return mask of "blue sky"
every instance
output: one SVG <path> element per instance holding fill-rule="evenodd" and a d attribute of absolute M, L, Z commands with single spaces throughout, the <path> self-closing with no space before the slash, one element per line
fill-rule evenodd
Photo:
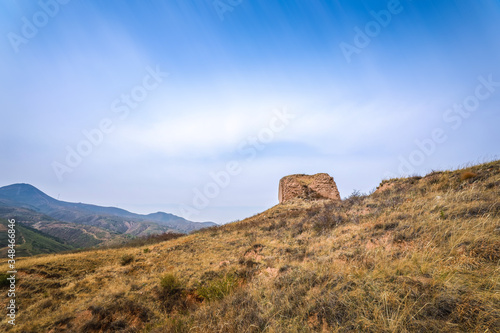
<path fill-rule="evenodd" d="M 116 206 L 140 213 L 166 211 L 198 221 L 210 220 L 221 223 L 244 218 L 277 204 L 278 179 L 289 174 L 326 172 L 334 177 L 343 198 L 355 189 L 369 193 L 383 178 L 428 172 L 498 158 L 500 87 L 500 3 L 496 1 L 254 1 L 247 0 L 121 1 L 4 1 L 0 5 L 0 157 L 0 186 L 21 182 L 28 183 L 61 200 Z"/>

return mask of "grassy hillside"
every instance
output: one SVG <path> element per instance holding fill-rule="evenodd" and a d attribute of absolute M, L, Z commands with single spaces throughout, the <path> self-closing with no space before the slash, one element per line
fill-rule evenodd
<path fill-rule="evenodd" d="M 311 202 L 298 201 L 279 205 L 245 220 L 152 245 L 122 249 L 113 249 L 21 259 L 17 263 L 19 274 L 17 301 L 20 307 L 18 324 L 12 329 L 2 317 L 0 329 L 16 332 L 388 332 L 500 332 L 500 160 L 456 171 L 434 172 L 426 176 L 383 181 L 377 191 L 368 196 L 353 195 L 342 202 L 321 201 Z M 6 298 L 0 298 L 0 306 L 5 306 Z M 0 271 L 7 270 L 3 259 Z"/>
<path fill-rule="evenodd" d="M 17 223 L 15 228 L 16 232 L 16 256 L 20 257 L 27 256 L 31 256 L 41 254 L 47 254 L 71 250 L 73 247 L 64 243 L 58 239 L 46 234 L 41 233 L 37 230 L 31 228 Z M 6 258 L 8 247 L 7 220 L 0 219 L 0 254 L 2 258 Z"/>

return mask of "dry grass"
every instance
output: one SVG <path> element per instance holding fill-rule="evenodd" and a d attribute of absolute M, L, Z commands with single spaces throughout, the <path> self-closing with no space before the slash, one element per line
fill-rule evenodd
<path fill-rule="evenodd" d="M 414 177 L 384 181 L 378 190 L 369 196 L 355 195 L 341 202 L 322 201 L 281 204 L 248 219 L 164 242 L 135 248 L 114 249 L 19 259 L 18 264 L 18 300 L 20 308 L 18 325 L 12 329 L 3 318 L 0 329 L 15 332 L 357 332 L 500 332 L 500 160 L 455 171 L 434 172 L 424 177 Z M 462 177 L 471 172 L 473 177 Z"/>
<path fill-rule="evenodd" d="M 460 180 L 462 181 L 466 181 L 465 180 L 477 177 L 477 174 L 469 171 L 465 171 L 467 172 L 463 172 L 460 176 Z"/>

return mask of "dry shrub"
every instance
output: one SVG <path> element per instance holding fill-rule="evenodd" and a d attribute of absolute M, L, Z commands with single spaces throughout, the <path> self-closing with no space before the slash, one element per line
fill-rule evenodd
<path fill-rule="evenodd" d="M 487 261 L 496 262 L 500 261 L 500 242 L 495 242 L 494 240 L 484 239 L 479 239 L 469 246 L 469 255 L 473 257 L 482 259 Z"/>
<path fill-rule="evenodd" d="M 323 214 L 325 215 L 320 215 L 315 217 L 312 221 L 313 230 L 318 234 L 323 234 L 327 232 L 337 226 L 343 223 L 345 220 L 341 215 L 337 215 Z"/>
<path fill-rule="evenodd" d="M 151 319 L 151 311 L 142 305 L 132 300 L 123 298 L 119 295 L 115 295 L 114 299 L 112 299 L 110 303 L 99 305 L 93 305 L 88 308 L 92 315 L 92 318 L 81 326 L 81 332 L 113 332 L 117 331 L 122 332 L 138 332 L 141 327 Z"/>
<path fill-rule="evenodd" d="M 126 254 L 122 256 L 120 260 L 120 264 L 123 266 L 127 265 L 133 262 L 134 258 L 134 256 L 130 254 Z"/>
<path fill-rule="evenodd" d="M 377 230 L 383 229 L 385 231 L 392 230 L 399 226 L 399 222 L 395 221 L 396 222 L 381 223 L 377 223 L 374 225 L 374 229 Z"/>
<path fill-rule="evenodd" d="M 347 207 L 359 206 L 362 205 L 367 197 L 367 195 L 361 193 L 357 190 L 353 190 L 353 191 L 349 196 L 349 197 L 343 200 L 343 205 Z"/>
<path fill-rule="evenodd" d="M 183 285 L 179 279 L 175 275 L 171 274 L 165 274 L 160 280 L 160 285 L 157 289 L 157 295 L 160 302 L 165 311 L 169 312 L 176 308 L 184 308 L 186 305 L 184 294 L 185 289 Z"/>
<path fill-rule="evenodd" d="M 408 226 L 402 226 L 401 230 L 396 230 L 396 231 L 393 236 L 393 242 L 396 243 L 411 241 L 417 238 L 422 232 L 422 227 Z"/>
<path fill-rule="evenodd" d="M 470 172 L 463 172 L 462 174 L 461 172 L 460 179 L 462 181 L 464 181 L 469 179 L 474 178 L 478 176 L 476 173 Z"/>

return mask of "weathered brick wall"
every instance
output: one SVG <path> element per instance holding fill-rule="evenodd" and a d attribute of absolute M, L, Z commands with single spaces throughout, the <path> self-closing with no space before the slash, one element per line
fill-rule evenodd
<path fill-rule="evenodd" d="M 288 201 L 295 198 L 299 198 L 305 200 L 313 200 L 322 199 L 341 200 L 338 190 L 333 178 L 325 173 L 321 173 L 313 175 L 302 175 L 304 174 L 286 176 L 281 179 L 279 183 L 279 201 L 280 203 Z"/>

